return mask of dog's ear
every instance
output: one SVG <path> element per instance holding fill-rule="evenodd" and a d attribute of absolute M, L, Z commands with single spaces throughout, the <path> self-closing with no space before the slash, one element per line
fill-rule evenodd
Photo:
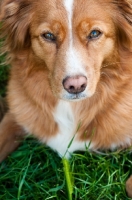
<path fill-rule="evenodd" d="M 16 1 L 11 1 L 7 0 L 9 1 L 5 0 L 6 1 L 2 0 L 0 4 L 0 17 L 1 21 L 3 19 L 5 19 L 15 14 L 16 14 L 19 9 L 19 7 L 18 3 L 14 2 Z"/>
<path fill-rule="evenodd" d="M 2 0 L 0 4 L 0 19 L 1 23 L 0 28 L 0 32 L 1 38 L 4 38 L 5 42 L 6 51 L 11 52 L 9 51 L 15 52 L 27 47 L 28 46 L 30 41 L 29 36 L 29 26 L 31 21 L 32 15 L 32 2 L 34 1 L 28 0 Z"/>
<path fill-rule="evenodd" d="M 132 52 L 132 0 L 113 0 L 112 2 L 115 8 L 114 11 L 113 15 L 113 19 L 115 22 L 117 29 L 117 33 L 119 40 L 119 42 L 120 46 Z"/>

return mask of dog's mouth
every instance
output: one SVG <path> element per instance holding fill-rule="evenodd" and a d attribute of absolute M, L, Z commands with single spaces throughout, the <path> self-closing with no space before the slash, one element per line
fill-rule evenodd
<path fill-rule="evenodd" d="M 71 94 L 67 92 L 68 93 L 66 93 L 63 95 L 62 95 L 61 99 L 68 101 L 74 101 L 72 102 L 76 101 L 80 101 L 85 99 L 88 98 L 88 95 L 84 92 L 73 94 Z"/>

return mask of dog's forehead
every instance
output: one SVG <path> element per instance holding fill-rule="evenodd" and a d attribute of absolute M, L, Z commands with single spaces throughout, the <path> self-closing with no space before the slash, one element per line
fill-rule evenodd
<path fill-rule="evenodd" d="M 108 16 L 109 11 L 110 1 L 108 0 L 76 0 L 62 0 L 62 2 L 66 11 L 68 19 L 72 19 L 71 18 L 75 20 L 78 18 L 92 18 L 104 20 L 103 19 Z"/>
<path fill-rule="evenodd" d="M 68 29 L 72 31 L 73 30 L 81 24 L 81 22 L 87 21 L 87 23 L 91 23 L 91 25 L 94 20 L 96 21 L 98 20 L 104 22 L 109 22 L 110 16 L 107 11 L 108 9 L 109 11 L 109 5 L 108 1 L 110 0 L 103 0 L 78 0 L 50 0 L 46 1 L 38 0 L 39 1 L 35 1 L 35 7 L 34 12 L 33 19 L 30 26 L 36 29 L 40 24 L 46 23 L 51 27 L 53 28 L 54 23 L 58 23 L 66 30 Z"/>
<path fill-rule="evenodd" d="M 65 20 L 67 19 L 69 20 L 74 19 L 75 21 L 77 17 L 78 19 L 78 16 L 85 17 L 85 16 L 90 17 L 100 17 L 102 14 L 104 18 L 103 12 L 104 14 L 105 12 L 105 5 L 102 6 L 102 4 L 105 4 L 106 0 L 85 0 L 48 0 L 45 4 L 45 1 L 40 0 L 39 1 L 35 1 L 38 6 L 37 6 L 39 9 L 38 15 L 41 15 L 40 19 L 44 14 L 44 18 L 47 17 L 54 18 L 58 18 L 61 20 L 62 17 L 64 21 Z M 41 1 L 41 5 L 40 2 L 40 1 Z M 108 1 L 110 0 L 107 0 Z"/>

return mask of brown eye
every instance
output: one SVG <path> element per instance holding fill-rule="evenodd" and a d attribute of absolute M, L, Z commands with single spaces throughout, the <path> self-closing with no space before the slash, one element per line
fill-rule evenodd
<path fill-rule="evenodd" d="M 55 42 L 56 40 L 56 38 L 52 33 L 48 32 L 46 33 L 44 33 L 40 36 L 43 36 L 41 37 L 51 42 Z"/>
<path fill-rule="evenodd" d="M 90 40 L 95 39 L 96 39 L 100 37 L 102 34 L 103 33 L 98 30 L 95 30 L 91 31 L 91 32 L 88 37 L 88 39 L 92 39 Z"/>

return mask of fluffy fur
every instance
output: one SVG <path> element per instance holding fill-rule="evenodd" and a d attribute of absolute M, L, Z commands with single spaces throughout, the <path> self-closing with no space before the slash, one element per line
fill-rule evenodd
<path fill-rule="evenodd" d="M 2 21 L 1 33 L 1 37 L 5 39 L 3 52 L 8 52 L 8 59 L 12 66 L 11 71 L 7 98 L 9 110 L 2 122 L 0 127 L 1 143 L 1 158 L 3 159 L 8 148 L 8 145 L 11 146 L 11 151 L 17 147 L 13 141 L 18 137 L 21 136 L 26 132 L 30 132 L 41 141 L 47 144 L 61 156 L 69 156 L 74 150 L 86 150 L 86 145 L 90 149 L 94 150 L 101 149 L 107 149 L 126 148 L 132 146 L 132 42 L 132 0 L 85 0 L 75 1 L 63 0 L 50 0 L 46 1 L 38 0 L 2 0 L 0 4 L 0 17 Z M 128 194 L 132 197 L 132 181 L 131 177 L 127 183 L 127 188 Z M 10 142 L 6 142 L 10 133 Z M 72 145 L 68 145 L 72 139 Z M 80 93 L 76 88 L 79 88 Z"/>

